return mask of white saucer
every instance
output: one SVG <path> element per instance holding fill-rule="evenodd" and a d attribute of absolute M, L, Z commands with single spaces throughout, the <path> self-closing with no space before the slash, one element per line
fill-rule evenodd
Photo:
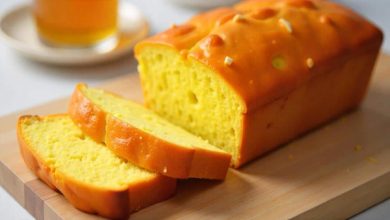
<path fill-rule="evenodd" d="M 128 53 L 131 52 L 135 43 L 147 36 L 149 30 L 147 22 L 142 13 L 133 5 L 122 1 L 119 8 L 119 26 L 118 41 L 115 47 L 108 50 L 103 50 L 95 48 L 87 49 L 77 49 L 55 48 L 47 46 L 40 41 L 36 33 L 30 5 L 22 5 L 4 14 L 0 20 L 0 37 L 11 47 L 32 60 L 53 64 L 70 65 L 79 65 L 90 64 L 112 60 Z"/>

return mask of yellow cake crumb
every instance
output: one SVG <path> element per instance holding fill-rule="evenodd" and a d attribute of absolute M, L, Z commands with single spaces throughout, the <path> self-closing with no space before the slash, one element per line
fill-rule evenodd
<path fill-rule="evenodd" d="M 21 132 L 26 141 L 32 149 L 40 158 L 46 164 L 52 169 L 71 177 L 78 181 L 101 187 L 110 188 L 122 188 L 142 180 L 147 181 L 157 175 L 138 167 L 118 157 L 104 145 L 96 142 L 87 136 L 85 136 L 82 132 L 66 114 L 62 116 L 57 116 L 45 117 L 41 119 L 37 117 L 25 118 L 21 126 Z"/>
<path fill-rule="evenodd" d="M 144 48 L 142 53 L 137 57 L 140 61 L 140 76 L 143 82 L 143 88 L 148 95 L 144 98 L 148 107 L 171 122 L 184 128 L 192 133 L 210 141 L 212 145 L 219 147 L 223 150 L 232 154 L 234 160 L 238 160 L 238 150 L 236 147 L 239 143 L 243 124 L 241 116 L 245 108 L 243 103 L 239 96 L 219 77 L 210 69 L 206 66 L 191 58 L 184 58 L 175 51 L 164 46 L 149 46 Z M 229 68 L 228 64 L 234 65 L 233 57 L 229 57 L 227 53 L 221 60 L 222 64 Z M 176 65 L 169 65 L 174 62 Z"/>
<path fill-rule="evenodd" d="M 132 126 L 151 134 L 163 140 L 182 146 L 190 148 L 194 146 L 216 151 L 220 151 L 220 149 L 210 144 L 206 141 L 192 134 L 180 127 L 170 123 L 166 120 L 143 106 L 126 99 L 117 96 L 99 89 L 84 87 L 81 90 L 88 99 L 92 100 L 101 109 L 111 114 L 117 118 L 132 125 Z M 193 103 L 198 102 L 197 97 L 191 93 Z M 142 140 L 142 136 L 137 137 Z"/>

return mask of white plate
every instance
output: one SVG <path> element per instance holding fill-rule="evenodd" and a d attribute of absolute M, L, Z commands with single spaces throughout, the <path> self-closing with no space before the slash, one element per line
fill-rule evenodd
<path fill-rule="evenodd" d="M 119 29 L 117 45 L 108 50 L 102 50 L 101 48 L 79 49 L 53 48 L 42 43 L 39 39 L 36 33 L 30 5 L 22 5 L 11 10 L 3 15 L 0 19 L 0 36 L 8 45 L 27 57 L 33 60 L 52 64 L 71 65 L 79 65 L 90 64 L 112 60 L 131 52 L 135 43 L 147 36 L 149 30 L 147 22 L 142 13 L 134 6 L 125 2 L 121 2 L 119 9 Z"/>

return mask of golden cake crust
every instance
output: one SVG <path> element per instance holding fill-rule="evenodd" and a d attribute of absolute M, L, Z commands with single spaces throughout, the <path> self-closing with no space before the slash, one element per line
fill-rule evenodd
<path fill-rule="evenodd" d="M 174 194 L 176 187 L 176 180 L 161 175 L 157 175 L 147 181 L 140 181 L 122 189 L 114 189 L 101 188 L 78 181 L 70 177 L 65 175 L 57 170 L 54 170 L 44 163 L 40 156 L 34 152 L 25 138 L 21 129 L 21 124 L 26 118 L 33 117 L 41 118 L 37 116 L 23 116 L 18 119 L 17 133 L 21 154 L 26 164 L 32 172 L 54 190 L 60 191 L 69 202 L 76 208 L 88 213 L 96 214 L 113 219 L 122 219 L 127 218 L 129 214 L 138 210 L 169 198 Z M 61 117 L 64 115 L 52 115 L 46 117 Z"/>
<path fill-rule="evenodd" d="M 383 36 L 380 30 L 360 16 L 348 9 L 332 2 L 319 0 L 253 0 L 240 3 L 231 8 L 222 8 L 200 14 L 181 25 L 173 25 L 170 29 L 143 41 L 136 46 L 136 54 L 140 52 L 144 46 L 152 44 L 159 44 L 168 46 L 177 50 L 185 57 L 197 60 L 211 68 L 227 82 L 239 95 L 245 105 L 246 112 L 256 111 L 260 107 L 277 99 L 289 93 L 315 76 L 326 72 L 334 66 L 339 64 L 353 54 L 354 50 L 369 42 L 376 43 L 381 42 Z"/>
<path fill-rule="evenodd" d="M 200 148 L 190 148 L 177 145 L 154 136 L 114 117 L 100 108 L 83 94 L 81 88 L 87 86 L 84 84 L 78 84 L 71 98 L 68 109 L 68 112 L 74 122 L 87 134 L 97 141 L 104 142 L 117 155 L 151 171 L 175 178 L 196 178 L 219 179 L 224 179 L 230 166 L 231 156 L 227 153 L 221 152 L 217 152 Z"/>

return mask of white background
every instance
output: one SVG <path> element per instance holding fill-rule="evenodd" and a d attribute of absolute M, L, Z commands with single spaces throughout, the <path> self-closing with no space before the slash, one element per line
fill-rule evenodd
<path fill-rule="evenodd" d="M 37 63 L 25 59 L 6 46 L 4 42 L 0 42 L 0 116 L 24 109 L 44 102 L 68 95 L 72 92 L 75 83 L 82 81 L 94 86 L 111 78 L 130 73 L 136 72 L 136 63 L 131 54 L 117 61 L 96 66 L 84 67 L 62 67 L 50 66 Z M 180 7 L 165 0 L 131 0 L 131 2 L 139 7 L 146 15 L 150 22 L 152 34 L 159 32 L 167 28 L 173 23 L 179 23 L 184 21 L 198 11 L 194 9 Z M 390 34 L 390 0 L 338 0 L 348 5 L 361 13 L 379 25 L 388 37 Z M 0 219 L 32 219 L 32 217 L 11 197 L 0 186 Z M 389 200 L 367 210 L 354 218 L 356 219 L 390 219 L 390 201 Z M 11 8 L 24 2 L 30 2 L 23 0 L 0 0 L 0 13 L 3 13 Z M 383 47 L 385 51 L 390 52 L 390 43 L 386 39 Z"/>

